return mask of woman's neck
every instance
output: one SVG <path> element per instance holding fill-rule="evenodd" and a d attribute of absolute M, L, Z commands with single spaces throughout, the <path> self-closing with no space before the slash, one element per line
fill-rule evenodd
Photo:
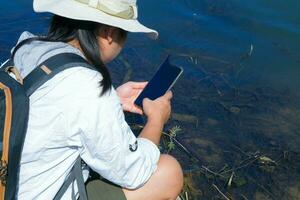
<path fill-rule="evenodd" d="M 80 45 L 78 40 L 76 39 L 74 39 L 68 42 L 67 43 L 77 49 L 83 54 L 84 54 L 82 49 Z"/>

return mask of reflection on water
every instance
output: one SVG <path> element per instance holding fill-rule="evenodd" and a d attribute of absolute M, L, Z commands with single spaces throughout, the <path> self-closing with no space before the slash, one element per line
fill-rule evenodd
<path fill-rule="evenodd" d="M 192 63 L 191 68 L 199 73 L 187 71 L 184 78 L 179 81 L 174 89 L 173 112 L 172 120 L 168 125 L 167 129 L 179 124 L 182 130 L 176 137 L 180 142 L 190 149 L 200 158 L 200 162 L 186 155 L 178 145 L 172 152 L 178 157 L 184 165 L 187 176 L 187 182 L 195 186 L 186 186 L 191 193 L 193 199 L 212 199 L 220 197 L 219 189 L 229 198 L 240 199 L 296 199 L 299 195 L 300 166 L 299 147 L 300 142 L 299 131 L 300 107 L 296 100 L 298 98 L 289 88 L 279 89 L 266 86 L 247 84 L 243 87 L 234 83 L 236 71 L 231 68 L 208 66 L 196 64 L 215 61 L 222 63 L 218 58 L 197 57 L 189 58 L 184 57 L 176 58 L 173 62 Z M 128 68 L 121 72 L 117 68 L 112 67 L 116 74 L 130 71 L 131 76 L 143 80 L 141 72 L 147 70 L 143 76 L 147 77 L 155 71 L 148 60 L 140 57 L 135 50 L 127 49 L 122 58 L 136 58 L 131 61 L 133 70 Z M 140 70 L 134 66 L 139 66 L 146 66 Z"/>
<path fill-rule="evenodd" d="M 174 86 L 173 115 L 165 130 L 178 125 L 183 129 L 177 134 L 176 139 L 187 147 L 199 160 L 190 157 L 177 145 L 172 152 L 183 164 L 186 175 L 185 189 L 188 190 L 189 199 L 266 199 L 299 199 L 300 195 L 300 130 L 300 96 L 299 88 L 300 40 L 299 33 L 300 17 L 298 10 L 300 2 L 296 0 L 285 1 L 281 0 L 272 1 L 262 0 L 245 1 L 227 0 L 204 1 L 190 0 L 140 1 L 141 20 L 160 31 L 160 40 L 152 41 L 138 34 L 129 36 L 129 41 L 121 56 L 110 65 L 113 78 L 116 85 L 128 80 L 142 80 L 149 79 L 159 64 L 167 54 L 171 54 L 171 61 L 185 69 L 184 75 Z M 41 33 L 45 32 L 48 19 L 45 15 L 32 14 L 28 2 L 21 0 L 21 8 L 17 3 L 9 2 L 11 9 L 2 9 L 0 15 L 0 56 L 1 60 L 8 56 L 9 49 L 15 42 L 21 31 L 28 30 Z M 137 118 L 129 115 L 129 121 L 136 122 Z"/>

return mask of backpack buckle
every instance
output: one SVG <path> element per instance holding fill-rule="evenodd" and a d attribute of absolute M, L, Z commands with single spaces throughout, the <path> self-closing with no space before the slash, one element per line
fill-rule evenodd
<path fill-rule="evenodd" d="M 22 85 L 23 85 L 23 79 L 20 73 L 16 67 L 12 66 L 9 66 L 4 70 L 8 73 L 13 73 L 15 77 L 16 80 Z"/>
<path fill-rule="evenodd" d="M 3 186 L 7 185 L 6 184 L 7 172 L 7 168 L 8 166 L 6 162 L 1 160 L 0 165 L 0 181 Z"/>

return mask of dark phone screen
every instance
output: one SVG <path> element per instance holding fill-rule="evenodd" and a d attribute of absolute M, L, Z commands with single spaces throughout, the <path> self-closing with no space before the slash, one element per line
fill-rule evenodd
<path fill-rule="evenodd" d="M 142 107 L 142 102 L 144 98 L 148 98 L 152 100 L 154 100 L 159 97 L 165 94 L 173 85 L 174 84 L 181 73 L 183 69 L 176 66 L 171 65 L 169 62 L 169 57 L 167 57 L 167 58 L 160 67 L 153 77 L 148 83 L 144 89 L 135 101 L 134 103 L 139 106 Z"/>

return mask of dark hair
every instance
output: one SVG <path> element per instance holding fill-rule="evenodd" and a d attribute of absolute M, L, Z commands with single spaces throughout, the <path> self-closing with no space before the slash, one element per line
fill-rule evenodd
<path fill-rule="evenodd" d="M 88 60 L 102 75 L 104 79 L 99 83 L 103 88 L 101 95 L 110 90 L 112 83 L 110 75 L 108 70 L 105 66 L 101 59 L 99 51 L 99 46 L 97 40 L 97 36 L 102 27 L 107 25 L 100 24 L 95 22 L 87 21 L 75 20 L 63 17 L 57 15 L 53 15 L 52 19 L 48 33 L 46 36 L 40 36 L 26 39 L 19 43 L 14 49 L 12 53 L 11 58 L 13 59 L 17 50 L 23 45 L 29 43 L 33 41 L 60 42 L 68 42 L 74 39 L 78 40 L 81 48 L 85 56 Z M 117 39 L 121 40 L 126 38 L 127 32 L 119 28 Z"/>

